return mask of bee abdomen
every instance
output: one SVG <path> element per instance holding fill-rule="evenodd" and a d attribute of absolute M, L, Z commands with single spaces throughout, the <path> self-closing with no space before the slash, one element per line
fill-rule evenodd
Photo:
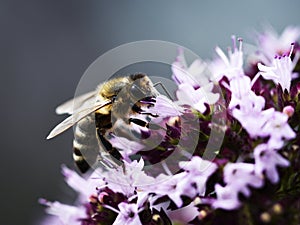
<path fill-rule="evenodd" d="M 90 166 L 84 158 L 81 153 L 79 149 L 75 148 L 73 148 L 73 158 L 77 166 L 82 173 L 83 173 L 87 172 L 90 168 Z"/>
<path fill-rule="evenodd" d="M 98 154 L 99 145 L 98 140 L 96 136 L 96 132 L 94 114 L 93 114 L 89 116 L 88 116 L 81 120 L 77 123 L 74 130 L 73 151 L 73 156 L 74 160 L 80 171 L 84 173 L 85 172 L 90 168 L 90 165 L 93 165 L 97 158 Z"/>

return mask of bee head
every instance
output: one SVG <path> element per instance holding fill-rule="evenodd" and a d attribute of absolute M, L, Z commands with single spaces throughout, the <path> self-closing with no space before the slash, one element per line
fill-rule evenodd
<path fill-rule="evenodd" d="M 121 88 L 120 89 L 116 96 L 115 101 L 113 101 L 112 109 L 113 113 L 117 117 L 127 117 L 132 111 L 137 112 L 141 111 L 140 107 L 149 105 L 149 99 L 155 98 L 158 94 L 158 92 L 153 86 L 152 82 L 146 74 L 141 73 L 138 73 L 127 76 L 128 83 Z"/>
<path fill-rule="evenodd" d="M 129 76 L 132 81 L 132 83 L 130 86 L 128 92 L 129 90 L 130 95 L 135 101 L 139 101 L 146 98 L 152 97 L 156 97 L 158 94 L 157 90 L 153 87 L 153 83 L 152 82 L 146 74 L 141 73 L 137 73 Z"/>

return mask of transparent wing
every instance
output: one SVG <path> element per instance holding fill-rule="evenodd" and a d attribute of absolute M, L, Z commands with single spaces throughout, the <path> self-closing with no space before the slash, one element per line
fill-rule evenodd
<path fill-rule="evenodd" d="M 93 105 L 95 102 L 95 97 L 97 93 L 97 90 L 93 90 L 95 91 L 92 91 L 76 97 L 67 101 L 56 108 L 56 113 L 60 115 L 61 114 L 70 114 L 70 115 L 74 113 L 74 106 L 76 106 L 76 111 L 85 106 L 89 105 Z"/>
<path fill-rule="evenodd" d="M 93 104 L 94 105 L 83 109 L 82 109 L 75 111 L 72 115 L 68 117 L 54 128 L 47 137 L 47 139 L 50 139 L 54 137 L 63 132 L 71 127 L 79 121 L 88 115 L 99 109 L 108 105 L 112 103 L 111 100 L 105 100 L 107 101 L 97 102 Z"/>

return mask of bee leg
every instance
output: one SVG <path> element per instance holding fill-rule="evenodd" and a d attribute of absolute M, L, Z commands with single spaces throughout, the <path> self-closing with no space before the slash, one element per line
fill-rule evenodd
<path fill-rule="evenodd" d="M 99 160 L 107 161 L 103 163 L 107 164 L 109 168 L 110 166 L 111 168 L 119 166 L 123 163 L 121 161 L 122 157 L 118 150 L 112 146 L 110 142 L 104 137 L 100 130 L 99 128 L 97 131 L 98 132 L 98 136 L 102 145 L 106 151 L 106 154 L 104 153 L 101 154 L 102 159 Z"/>
<path fill-rule="evenodd" d="M 142 127 L 147 127 L 148 128 L 149 127 L 149 123 L 146 122 L 142 120 L 135 118 L 129 118 L 129 123 L 134 123 Z"/>
<path fill-rule="evenodd" d="M 133 111 L 140 114 L 147 115 L 154 117 L 158 117 L 158 115 L 150 113 L 144 112 L 140 107 L 135 104 L 131 104 L 133 105 L 131 106 Z M 149 105 L 151 105 L 150 103 Z"/>
<path fill-rule="evenodd" d="M 138 113 L 142 113 L 143 111 L 138 105 L 131 103 L 131 107 L 134 112 Z"/>

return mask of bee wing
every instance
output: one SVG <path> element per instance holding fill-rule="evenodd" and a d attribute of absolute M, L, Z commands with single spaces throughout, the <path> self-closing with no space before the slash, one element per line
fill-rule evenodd
<path fill-rule="evenodd" d="M 88 105 L 89 101 L 91 101 L 92 103 L 91 105 L 95 103 L 95 99 L 96 93 L 97 95 L 97 90 L 95 90 L 81 95 L 69 100 L 62 104 L 57 107 L 56 110 L 55 110 L 57 114 L 70 114 L 70 115 L 74 113 L 74 105 L 78 108 L 80 108 L 84 106 L 84 105 Z M 92 102 L 93 100 L 94 102 Z"/>
<path fill-rule="evenodd" d="M 99 109 L 108 105 L 112 103 L 111 100 L 105 100 L 107 101 L 97 102 L 96 102 L 93 106 L 78 110 L 68 117 L 54 128 L 47 137 L 47 139 L 51 139 L 52 138 L 63 132 L 71 127 L 79 121 L 88 115 Z"/>

